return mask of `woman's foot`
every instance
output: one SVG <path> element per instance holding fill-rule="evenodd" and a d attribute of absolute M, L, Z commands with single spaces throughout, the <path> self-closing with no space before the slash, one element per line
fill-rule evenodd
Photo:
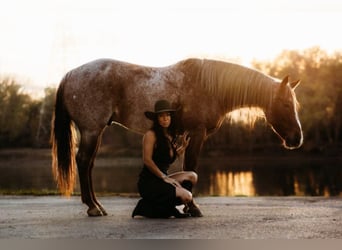
<path fill-rule="evenodd" d="M 132 216 L 133 219 L 136 216 L 146 216 L 146 212 L 143 211 L 147 209 L 144 209 L 145 205 L 144 207 L 145 201 L 144 203 L 143 199 L 140 199 L 137 204 L 133 211 L 131 216 Z"/>
<path fill-rule="evenodd" d="M 173 216 L 176 218 L 188 218 L 192 216 L 188 213 L 183 213 L 179 212 L 179 210 L 175 207 L 174 207 L 172 215 Z"/>
<path fill-rule="evenodd" d="M 139 210 L 138 206 L 136 206 L 132 213 L 131 217 L 134 218 L 136 216 L 137 216 L 141 215 L 139 211 Z"/>
<path fill-rule="evenodd" d="M 185 205 L 184 209 L 183 210 L 184 213 L 188 213 L 192 216 L 190 217 L 203 217 L 203 215 L 199 208 L 197 204 L 194 203 L 194 201 L 191 202 Z"/>

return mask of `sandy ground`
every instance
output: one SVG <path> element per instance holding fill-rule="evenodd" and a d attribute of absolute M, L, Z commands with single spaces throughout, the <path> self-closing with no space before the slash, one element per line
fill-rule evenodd
<path fill-rule="evenodd" d="M 101 202 L 107 210 L 109 216 L 93 218 L 87 217 L 85 205 L 81 204 L 80 197 L 73 197 L 69 199 L 57 196 L 0 196 L 0 239 L 133 239 L 314 239 L 342 239 L 342 198 L 304 197 L 255 197 L 249 198 L 241 197 L 198 197 L 196 200 L 204 214 L 203 218 L 171 219 L 154 219 L 138 218 L 132 219 L 130 215 L 136 203 L 139 198 L 115 197 L 100 197 Z"/>

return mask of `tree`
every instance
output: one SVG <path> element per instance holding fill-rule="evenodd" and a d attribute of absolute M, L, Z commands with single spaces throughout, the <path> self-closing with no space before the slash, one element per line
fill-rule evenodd
<path fill-rule="evenodd" d="M 31 99 L 29 95 L 23 93 L 20 85 L 12 78 L 7 77 L 0 80 L 0 107 L 1 105 L 0 113 L 0 147 L 13 146 L 19 140 L 23 139 L 23 135 L 27 134 L 28 111 L 30 106 Z"/>
<path fill-rule="evenodd" d="M 32 126 L 32 130 L 34 138 L 33 141 L 35 146 L 42 147 L 49 147 L 49 141 L 51 129 L 51 125 L 52 115 L 54 111 L 55 100 L 56 90 L 55 88 L 45 88 L 44 92 L 45 94 L 36 107 L 38 110 L 33 111 L 33 113 L 38 112 L 36 117 L 32 116 L 31 119 Z"/>

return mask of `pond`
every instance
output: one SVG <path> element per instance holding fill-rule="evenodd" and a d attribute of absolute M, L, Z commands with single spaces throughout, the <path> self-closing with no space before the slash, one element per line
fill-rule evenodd
<path fill-rule="evenodd" d="M 198 171 L 199 181 L 194 191 L 195 195 L 202 196 L 315 196 L 338 196 L 342 195 L 342 178 L 341 159 L 337 157 L 320 157 L 316 156 L 304 157 L 272 156 L 231 156 L 223 157 L 200 158 Z M 48 151 L 43 154 L 0 154 L 0 191 L 35 190 L 56 190 L 56 185 L 51 174 L 51 161 Z M 141 168 L 141 159 L 122 157 L 118 158 L 104 157 L 98 157 L 95 162 L 94 175 L 94 183 L 95 191 L 99 193 L 132 194 L 137 194 L 136 182 Z M 177 164 L 170 170 L 175 171 L 178 169 Z M 75 191 L 79 191 L 78 183 Z"/>

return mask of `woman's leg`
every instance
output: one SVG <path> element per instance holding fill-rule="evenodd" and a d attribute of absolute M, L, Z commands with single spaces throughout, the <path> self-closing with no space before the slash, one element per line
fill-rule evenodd
<path fill-rule="evenodd" d="M 185 181 L 189 181 L 191 182 L 193 186 L 197 183 L 198 177 L 196 173 L 192 171 L 180 171 L 182 172 L 177 172 L 170 175 L 168 177 L 172 178 L 178 181 L 180 184 L 184 182 Z"/>
<path fill-rule="evenodd" d="M 203 216 L 198 206 L 194 201 L 192 198 L 192 188 L 197 182 L 198 177 L 196 173 L 192 171 L 181 171 L 183 172 L 178 172 L 173 174 L 168 177 L 173 178 L 179 182 L 184 188 L 179 188 L 184 191 L 188 191 L 191 195 L 191 199 L 190 201 L 188 196 L 186 200 L 179 196 L 177 196 L 177 187 L 176 190 L 176 196 L 181 198 L 182 201 L 185 205 L 184 210 L 185 213 L 190 213 L 192 217 L 201 217 Z"/>
<path fill-rule="evenodd" d="M 181 201 L 181 203 L 186 204 L 192 201 L 193 197 L 192 199 L 192 193 L 184 188 L 182 187 L 176 187 L 176 197 L 180 199 Z"/>
<path fill-rule="evenodd" d="M 176 180 L 183 186 L 181 187 L 176 187 L 176 197 L 180 198 L 183 204 L 187 204 L 191 202 L 193 198 L 192 196 L 191 189 L 197 182 L 197 175 L 195 172 L 189 171 L 184 171 L 180 172 L 174 173 L 168 176 L 168 177 Z M 182 184 L 188 184 L 185 186 Z M 189 187 L 191 188 L 187 187 L 186 186 L 191 186 Z"/>

